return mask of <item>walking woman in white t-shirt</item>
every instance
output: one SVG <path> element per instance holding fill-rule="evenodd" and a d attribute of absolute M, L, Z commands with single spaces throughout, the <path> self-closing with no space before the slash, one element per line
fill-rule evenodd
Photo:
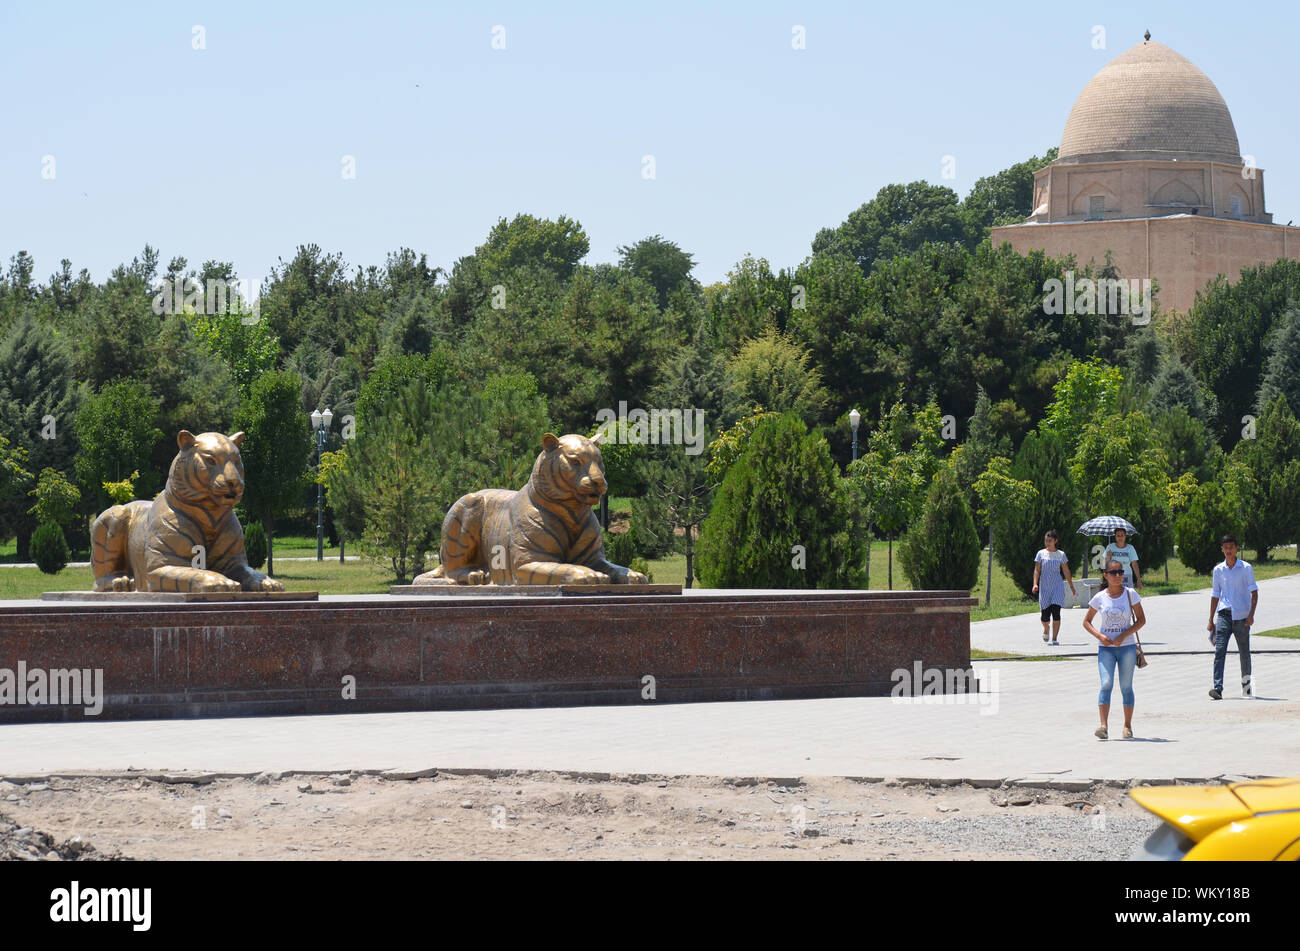
<path fill-rule="evenodd" d="M 1134 708 L 1133 674 L 1136 667 L 1137 653 L 1136 632 L 1146 624 L 1140 595 L 1124 585 L 1124 569 L 1117 559 L 1106 561 L 1103 573 L 1107 586 L 1091 599 L 1083 624 L 1084 628 L 1099 641 L 1098 664 L 1101 686 L 1098 702 L 1101 725 L 1095 732 L 1097 738 L 1108 739 L 1108 718 L 1115 675 L 1118 671 L 1124 710 L 1124 738 L 1133 738 L 1132 719 Z"/>

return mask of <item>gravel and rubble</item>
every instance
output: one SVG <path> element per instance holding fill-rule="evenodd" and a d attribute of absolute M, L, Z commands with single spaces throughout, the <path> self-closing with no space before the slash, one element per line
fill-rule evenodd
<path fill-rule="evenodd" d="M 1027 784 L 984 780 L 976 784 L 875 777 L 739 778 L 428 769 L 416 777 L 356 771 L 344 774 L 263 773 L 240 776 L 168 774 L 26 777 L 20 783 L 0 782 L 0 857 L 17 860 L 158 859 L 574 859 L 720 858 L 930 860 L 1031 859 L 1126 859 L 1159 822 L 1133 803 L 1122 783 Z"/>

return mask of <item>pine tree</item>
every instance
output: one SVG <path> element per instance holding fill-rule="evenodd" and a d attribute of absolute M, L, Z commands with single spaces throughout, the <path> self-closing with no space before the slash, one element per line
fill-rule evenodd
<path fill-rule="evenodd" d="M 26 451 L 25 469 L 32 474 L 50 467 L 67 475 L 73 472 L 78 449 L 73 422 L 82 397 L 82 389 L 74 380 L 68 353 L 51 328 L 35 320 L 28 310 L 16 318 L 0 342 L 0 432 L 15 446 Z M 28 560 L 30 535 L 37 523 L 26 511 L 29 503 L 22 497 L 0 498 L 0 535 L 17 536 L 19 560 Z"/>
<path fill-rule="evenodd" d="M 861 584 L 863 552 L 859 533 L 850 532 L 853 517 L 844 488 L 824 437 L 810 433 L 796 416 L 766 418 L 755 427 L 743 453 L 728 470 L 702 529 L 698 549 L 701 580 L 707 587 L 773 588 L 850 587 Z"/>
<path fill-rule="evenodd" d="M 1072 566 L 1077 569 L 1087 553 L 1086 540 L 1075 531 L 1085 519 L 1079 493 L 1069 470 L 1068 448 L 1064 438 L 1056 433 L 1032 433 L 1026 437 L 1012 464 L 1010 477 L 1032 483 L 1037 493 L 1032 503 L 1013 511 L 996 528 L 997 543 L 994 555 L 1026 597 L 1032 597 L 1034 557 L 1041 548 L 1044 534 L 1048 529 L 1056 529 L 1059 535 L 1060 547 L 1067 555 Z"/>
<path fill-rule="evenodd" d="M 1300 307 L 1292 304 L 1279 319 L 1272 332 L 1264 377 L 1259 390 L 1256 407 L 1257 413 L 1262 415 L 1270 403 L 1279 396 L 1285 399 L 1293 415 L 1300 416 Z"/>
<path fill-rule="evenodd" d="M 908 531 L 899 545 L 899 562 L 915 590 L 971 590 L 977 582 L 981 547 L 969 505 L 951 467 L 945 466 L 937 474 L 927 494 L 920 519 Z"/>

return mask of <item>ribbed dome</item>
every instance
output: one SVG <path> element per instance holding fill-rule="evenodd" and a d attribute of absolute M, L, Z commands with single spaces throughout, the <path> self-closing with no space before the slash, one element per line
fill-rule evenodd
<path fill-rule="evenodd" d="M 1104 66 L 1085 87 L 1070 112 L 1060 145 L 1058 162 L 1071 163 L 1126 159 L 1170 159 L 1208 161 L 1241 164 L 1238 140 L 1228 107 L 1212 81 L 1190 61 L 1161 43 L 1149 41 L 1136 45 Z"/>

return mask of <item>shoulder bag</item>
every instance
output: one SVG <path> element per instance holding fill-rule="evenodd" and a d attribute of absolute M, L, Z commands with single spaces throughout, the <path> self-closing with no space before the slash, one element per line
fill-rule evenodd
<path fill-rule="evenodd" d="M 1148 662 L 1141 645 L 1140 636 L 1135 629 L 1134 634 L 1137 644 L 1137 652 L 1136 667 L 1139 669 L 1146 667 Z M 1126 588 L 1126 597 L 1129 603 L 1132 624 L 1137 624 L 1137 619 L 1133 607 L 1131 595 Z"/>

